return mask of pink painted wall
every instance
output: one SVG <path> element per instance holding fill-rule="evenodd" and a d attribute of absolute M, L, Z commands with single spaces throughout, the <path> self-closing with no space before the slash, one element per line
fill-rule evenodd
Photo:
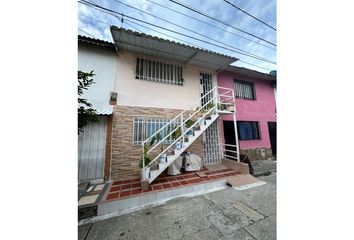
<path fill-rule="evenodd" d="M 259 148 L 263 147 L 270 148 L 271 146 L 269 137 L 268 126 L 268 122 L 272 122 L 276 121 L 276 116 L 275 109 L 276 107 L 274 91 L 272 84 L 269 80 L 261 80 L 250 77 L 245 77 L 232 72 L 222 71 L 217 76 L 218 86 L 223 87 L 230 88 L 234 88 L 234 79 L 242 80 L 254 83 L 256 100 L 252 100 L 236 99 L 236 119 L 242 121 L 255 121 L 259 122 L 260 135 L 261 139 L 259 140 L 243 140 L 239 141 L 241 149 L 255 148 Z M 221 121 L 228 120 L 232 121 L 233 119 L 232 114 L 228 115 L 222 116 Z M 221 122 L 221 131 L 222 141 L 224 141 L 224 136 L 223 123 Z"/>

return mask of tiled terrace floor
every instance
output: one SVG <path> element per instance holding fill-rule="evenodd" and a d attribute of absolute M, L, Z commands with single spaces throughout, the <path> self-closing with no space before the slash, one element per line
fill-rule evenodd
<path fill-rule="evenodd" d="M 203 182 L 216 181 L 214 180 L 225 178 L 239 174 L 241 174 L 231 169 L 216 170 L 214 171 L 209 171 L 203 166 L 199 172 L 206 174 L 203 178 L 195 174 L 198 172 L 185 172 L 179 175 L 175 176 L 170 176 L 165 173 L 162 174 L 150 184 L 149 188 L 142 191 L 140 179 L 138 178 L 128 180 L 118 181 L 114 181 L 108 190 L 109 191 L 106 198 L 102 200 L 107 202 L 131 197 L 141 195 L 146 193 L 162 191 L 180 187 L 185 186 L 196 184 Z"/>

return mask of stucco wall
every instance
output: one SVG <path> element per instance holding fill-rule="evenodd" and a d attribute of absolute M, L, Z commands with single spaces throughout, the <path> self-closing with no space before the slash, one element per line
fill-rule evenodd
<path fill-rule="evenodd" d="M 85 72 L 89 72 L 94 70 L 95 75 L 93 78 L 95 83 L 90 86 L 88 90 L 84 90 L 82 97 L 88 100 L 93 106 L 98 112 L 113 108 L 109 105 L 110 93 L 114 90 L 114 86 L 116 66 L 116 62 L 117 56 L 114 50 L 108 50 L 85 44 L 80 43 L 78 50 L 78 69 Z"/>
<path fill-rule="evenodd" d="M 237 112 L 236 116 L 237 120 L 250 121 L 258 121 L 259 123 L 261 140 L 240 140 L 240 149 L 255 148 L 267 148 L 271 147 L 270 142 L 268 128 L 268 122 L 272 121 L 276 121 L 276 115 L 275 110 L 276 106 L 275 101 L 274 90 L 270 81 L 264 80 L 260 80 L 248 77 L 239 76 L 235 73 L 225 71 L 221 71 L 217 77 L 218 85 L 222 87 L 230 88 L 234 88 L 234 79 L 242 80 L 252 82 L 255 84 L 255 90 L 256 100 L 252 100 L 236 99 L 236 106 Z M 221 118 L 223 120 L 233 120 L 232 115 L 228 115 Z M 221 130 L 222 140 L 224 140 L 223 128 L 223 124 L 221 124 Z"/>
<path fill-rule="evenodd" d="M 200 96 L 200 72 L 208 73 L 212 74 L 213 86 L 217 85 L 216 74 L 210 71 L 195 66 L 187 65 L 182 65 L 183 70 L 184 85 L 180 86 L 171 84 L 161 83 L 145 80 L 135 79 L 135 66 L 137 57 L 143 57 L 145 56 L 124 51 L 120 51 L 118 56 L 116 84 L 116 90 L 118 93 L 118 105 L 163 108 L 178 109 L 194 109 L 199 105 L 195 103 Z M 148 59 L 174 64 L 174 62 L 158 59 L 160 58 L 144 57 Z M 179 62 L 177 65 L 181 65 Z"/>

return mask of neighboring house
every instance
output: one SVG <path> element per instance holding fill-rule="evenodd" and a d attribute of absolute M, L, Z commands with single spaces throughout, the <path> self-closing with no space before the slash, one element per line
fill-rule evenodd
<path fill-rule="evenodd" d="M 276 101 L 275 96 L 276 76 L 262 73 L 244 68 L 234 66 L 230 66 L 218 74 L 218 85 L 222 87 L 231 88 L 235 89 L 237 112 L 237 127 L 241 153 L 247 153 L 251 160 L 265 159 L 276 155 Z M 221 132 L 223 141 L 227 144 L 235 144 L 235 140 L 233 118 L 230 116 L 222 116 L 223 123 Z"/>
<path fill-rule="evenodd" d="M 116 65 L 117 55 L 113 43 L 82 36 L 78 36 L 78 70 L 85 72 L 90 72 L 93 70 L 95 75 L 93 77 L 95 83 L 90 86 L 88 90 L 84 90 L 82 97 L 86 99 L 92 104 L 92 108 L 96 109 L 99 116 L 99 121 L 95 123 L 90 124 L 84 128 L 84 132 L 79 134 L 78 139 L 78 177 L 79 182 L 99 182 L 105 180 L 109 180 L 110 168 L 111 146 L 111 140 L 113 108 L 110 104 L 111 91 L 113 93 L 116 76 Z"/>
<path fill-rule="evenodd" d="M 118 54 L 115 89 L 118 95 L 117 102 L 113 110 L 112 154 L 111 163 L 111 180 L 139 178 L 139 161 L 142 157 L 142 142 L 177 116 L 179 117 L 172 123 L 178 125 L 183 119 L 178 115 L 184 110 L 190 110 L 183 115 L 184 119 L 196 111 L 196 108 L 207 102 L 208 97 L 200 98 L 217 86 L 217 73 L 237 60 L 236 58 L 182 44 L 140 33 L 111 26 L 111 31 Z M 202 158 L 202 164 L 209 164 L 221 162 L 220 155 L 219 143 L 220 122 L 213 119 L 208 122 L 206 129 L 202 129 L 202 135 L 182 146 L 189 146 L 187 151 L 194 153 Z M 168 165 L 162 165 L 157 175 Z M 167 134 L 167 126 L 162 133 L 163 136 Z M 153 181 L 153 176 L 148 181 Z"/>

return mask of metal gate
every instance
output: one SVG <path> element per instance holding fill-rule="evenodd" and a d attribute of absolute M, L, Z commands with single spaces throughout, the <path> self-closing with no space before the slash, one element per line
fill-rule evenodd
<path fill-rule="evenodd" d="M 219 146 L 219 137 L 218 131 L 217 122 L 212 123 L 209 127 L 203 134 L 203 140 L 204 160 L 204 165 L 220 163 L 221 161 Z M 210 74 L 204 73 L 200 73 L 200 86 L 201 92 L 200 90 L 201 97 L 203 96 L 211 90 L 212 90 L 213 86 L 212 81 L 212 77 Z M 211 93 L 205 97 L 201 99 L 201 104 L 203 105 L 209 101 L 213 97 Z"/>
<path fill-rule="evenodd" d="M 79 134 L 78 139 L 78 172 L 79 182 L 84 182 L 86 181 L 103 179 L 104 169 L 105 151 L 106 143 L 107 121 L 107 116 L 99 116 L 99 121 L 95 123 L 90 124 L 84 128 L 84 132 Z"/>
<path fill-rule="evenodd" d="M 205 165 L 212 164 L 220 163 L 221 161 L 220 151 L 219 146 L 219 134 L 218 130 L 217 121 L 216 121 L 208 127 L 203 135 L 204 155 L 204 161 Z"/>

